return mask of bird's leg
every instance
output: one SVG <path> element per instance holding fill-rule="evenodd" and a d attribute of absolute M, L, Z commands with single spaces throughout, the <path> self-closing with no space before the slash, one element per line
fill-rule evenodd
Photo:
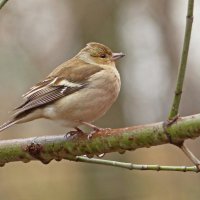
<path fill-rule="evenodd" d="M 77 132 L 81 133 L 85 133 L 79 128 L 77 127 L 73 128 L 77 130 Z"/>
<path fill-rule="evenodd" d="M 88 122 L 80 122 L 83 124 L 87 126 L 88 126 L 88 127 L 93 129 L 93 131 L 91 131 L 88 135 L 88 139 L 90 139 L 93 135 L 99 131 L 106 130 L 110 130 L 110 128 L 101 128 L 94 125 Z"/>
<path fill-rule="evenodd" d="M 90 129 L 91 127 L 94 131 L 98 132 L 97 131 L 103 130 L 103 128 L 98 127 L 90 123 L 86 122 L 80 122 L 83 124 L 89 127 Z"/>

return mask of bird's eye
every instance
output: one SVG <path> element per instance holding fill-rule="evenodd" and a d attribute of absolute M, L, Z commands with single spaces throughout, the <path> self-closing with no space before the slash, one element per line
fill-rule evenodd
<path fill-rule="evenodd" d="M 101 54 L 100 57 L 102 58 L 106 58 L 106 54 Z"/>

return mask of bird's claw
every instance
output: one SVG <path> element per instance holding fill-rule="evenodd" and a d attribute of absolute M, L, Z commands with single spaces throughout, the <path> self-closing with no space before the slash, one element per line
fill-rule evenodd
<path fill-rule="evenodd" d="M 85 134 L 81 129 L 77 128 L 74 129 L 77 129 L 69 132 L 65 135 L 67 137 L 65 138 L 73 137 L 77 135 L 81 135 Z"/>
<path fill-rule="evenodd" d="M 109 131 L 112 129 L 110 128 L 102 128 L 97 127 L 93 128 L 93 130 L 88 134 L 87 138 L 90 139 L 92 138 L 92 136 L 100 131 Z"/>

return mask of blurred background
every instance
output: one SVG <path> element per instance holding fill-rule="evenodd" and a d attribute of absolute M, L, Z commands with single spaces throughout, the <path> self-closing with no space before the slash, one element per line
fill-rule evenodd
<path fill-rule="evenodd" d="M 103 127 L 123 127 L 166 120 L 172 101 L 183 39 L 187 6 L 187 1 L 179 0 L 123 0 L 107 0 L 103 1 L 95 0 L 76 1 L 72 0 L 28 0 L 24 1 L 16 0 L 7 3 L 0 12 L 0 98 L 1 102 L 0 119 L 2 123 L 8 119 L 11 110 L 21 102 L 20 96 L 28 90 L 31 86 L 44 78 L 56 66 L 73 56 L 90 41 L 96 41 L 107 45 L 115 51 L 123 51 L 127 56 L 118 62 L 118 68 L 120 72 L 122 81 L 122 88 L 119 98 L 110 111 L 100 120 L 95 123 Z M 48 166 L 36 161 L 25 164 L 20 162 L 16 163 L 9 163 L 0 169 L 0 199 L 12 200 L 55 199 L 107 200 L 136 199 L 148 200 L 161 199 L 199 199 L 200 193 L 199 187 L 200 181 L 199 174 L 171 172 L 129 171 L 128 170 L 74 162 L 64 160 L 60 162 L 52 161 Z M 200 69 L 199 53 L 200 39 L 200 2 L 195 0 L 195 13 L 187 71 L 180 111 L 181 116 L 194 114 L 200 112 L 200 94 L 199 89 Z M 126 152 L 123 156 L 116 153 L 108 154 L 103 158 L 143 164 L 178 165 L 192 165 L 179 149 L 171 145 L 163 145 L 155 147 L 139 149 L 133 152 Z M 30 123 L 12 127 L 2 133 L 0 139 L 8 139 L 66 133 L 66 129 L 49 121 L 38 120 Z M 200 139 L 186 141 L 187 144 L 196 155 L 200 158 Z"/>

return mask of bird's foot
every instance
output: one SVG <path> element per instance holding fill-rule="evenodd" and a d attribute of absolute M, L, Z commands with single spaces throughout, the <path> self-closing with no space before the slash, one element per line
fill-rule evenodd
<path fill-rule="evenodd" d="M 71 131 L 66 134 L 66 138 L 72 137 L 77 135 L 81 135 L 85 134 L 82 130 L 77 127 L 75 127 L 75 130 Z"/>
<path fill-rule="evenodd" d="M 93 135 L 100 131 L 112 130 L 109 128 L 101 128 L 94 125 L 90 123 L 86 122 L 83 122 L 81 123 L 87 126 L 93 130 L 88 134 L 88 139 L 91 139 Z"/>
<path fill-rule="evenodd" d="M 95 129 L 97 128 L 94 129 L 89 133 L 87 137 L 89 141 L 89 139 L 91 139 L 93 135 L 97 133 L 97 132 L 101 130 L 102 129 Z"/>

